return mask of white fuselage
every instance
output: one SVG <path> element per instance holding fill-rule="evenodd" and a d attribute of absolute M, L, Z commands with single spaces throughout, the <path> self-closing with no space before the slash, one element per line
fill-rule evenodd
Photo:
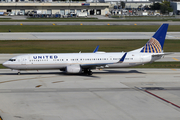
<path fill-rule="evenodd" d="M 106 52 L 97 52 L 95 53 L 71 53 L 61 54 L 57 53 L 49 54 L 29 54 L 17 56 L 12 58 L 8 61 L 6 61 L 3 65 L 11 69 L 18 70 L 36 70 L 55 69 L 65 69 L 67 66 L 72 65 L 78 65 L 82 66 L 82 68 L 90 65 L 91 66 L 99 67 L 106 68 L 112 68 L 129 67 L 143 64 L 155 61 L 156 60 L 161 58 L 163 56 L 153 57 L 151 56 L 156 53 L 144 53 L 128 52 L 123 62 L 119 62 L 119 61 L 124 54 L 124 52 L 104 53 Z M 101 65 L 102 63 L 102 67 Z"/>
<path fill-rule="evenodd" d="M 88 75 L 92 75 L 92 73 L 91 69 L 102 68 L 114 68 L 129 67 L 143 64 L 147 63 L 152 62 L 159 59 L 164 55 L 163 51 L 163 47 L 168 27 L 168 24 L 164 23 L 149 40 L 144 46 L 140 48 L 126 53 L 122 52 L 104 53 L 106 52 L 98 52 L 99 45 L 97 46 L 93 52 L 93 53 L 68 53 L 61 54 L 57 53 L 49 54 L 30 54 L 13 57 L 4 63 L 2 64 L 6 67 L 17 70 L 38 70 L 55 69 L 59 69 L 62 71 L 66 71 L 66 73 L 83 73 Z"/>

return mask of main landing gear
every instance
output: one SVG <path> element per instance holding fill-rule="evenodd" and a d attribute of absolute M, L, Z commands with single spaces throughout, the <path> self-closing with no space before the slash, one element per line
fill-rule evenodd
<path fill-rule="evenodd" d="M 17 74 L 18 75 L 20 75 L 21 74 L 19 70 Z"/>
<path fill-rule="evenodd" d="M 84 72 L 84 74 L 91 76 L 92 75 L 92 71 L 89 69 L 85 69 Z"/>

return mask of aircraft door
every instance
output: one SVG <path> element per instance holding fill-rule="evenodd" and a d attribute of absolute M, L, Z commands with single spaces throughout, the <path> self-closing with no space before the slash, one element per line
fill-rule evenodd
<path fill-rule="evenodd" d="M 24 57 L 22 57 L 21 61 L 21 65 L 26 65 L 27 59 Z"/>
<path fill-rule="evenodd" d="M 109 56 L 109 61 L 112 61 L 113 60 L 112 56 Z"/>

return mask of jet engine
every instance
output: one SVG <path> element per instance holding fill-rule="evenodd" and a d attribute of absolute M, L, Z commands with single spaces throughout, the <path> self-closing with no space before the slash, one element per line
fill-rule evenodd
<path fill-rule="evenodd" d="M 81 73 L 82 71 L 81 67 L 79 66 L 81 65 L 70 65 L 66 67 L 66 72 L 69 73 Z"/>

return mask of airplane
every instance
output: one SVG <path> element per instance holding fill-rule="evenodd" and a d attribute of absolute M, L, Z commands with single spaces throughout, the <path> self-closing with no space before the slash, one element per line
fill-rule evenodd
<path fill-rule="evenodd" d="M 20 71 L 27 70 L 46 70 L 57 69 L 61 71 L 65 71 L 68 74 L 81 74 L 92 75 L 92 69 L 115 68 L 120 68 L 136 66 L 154 62 L 156 60 L 161 59 L 164 55 L 168 55 L 167 54 L 163 52 L 163 48 L 166 35 L 168 27 L 169 24 L 165 23 L 160 26 L 160 27 L 144 46 L 138 49 L 132 51 L 126 52 L 98 52 L 99 44 L 96 48 L 93 52 L 94 53 L 65 53 L 59 54 L 61 53 L 45 54 L 27 54 L 14 57 L 3 63 L 3 67 L 4 66 L 13 70 L 17 70 L 18 71 L 18 75 L 20 75 Z"/>

